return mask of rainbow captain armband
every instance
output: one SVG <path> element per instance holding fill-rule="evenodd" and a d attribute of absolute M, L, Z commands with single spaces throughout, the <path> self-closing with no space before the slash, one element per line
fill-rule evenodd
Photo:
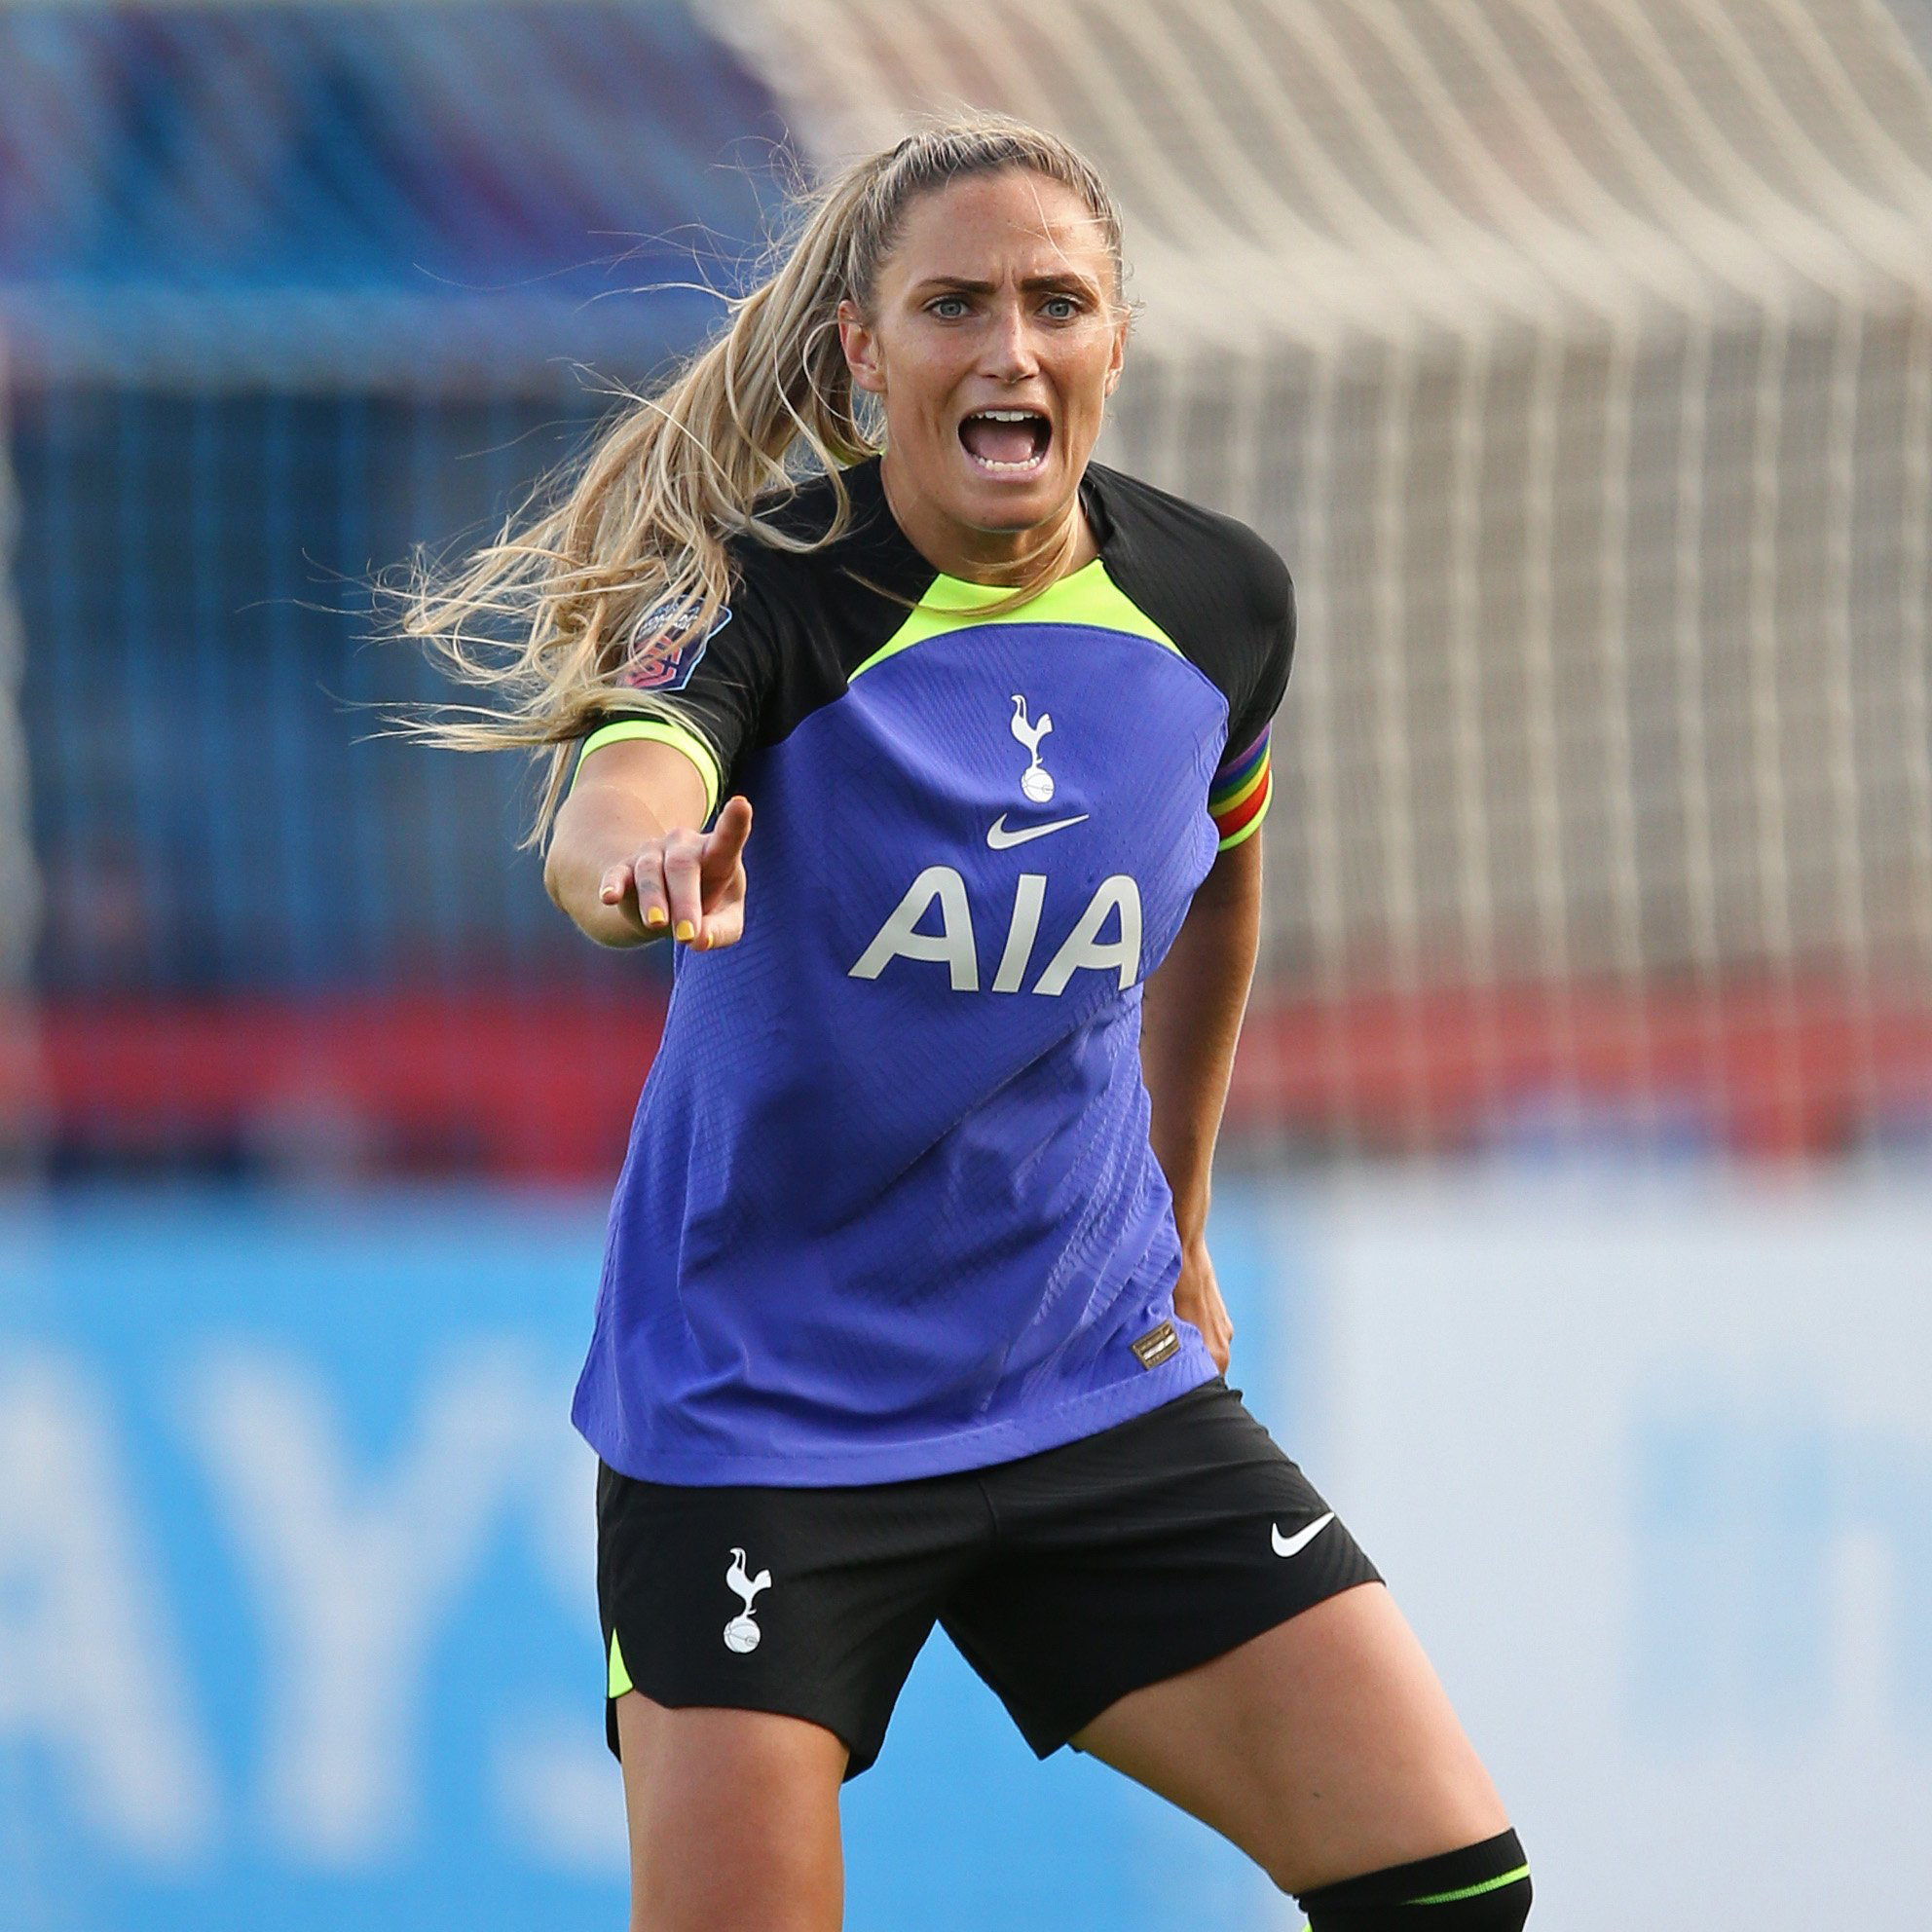
<path fill-rule="evenodd" d="M 1208 807 L 1218 832 L 1218 850 L 1225 851 L 1243 842 L 1256 831 L 1265 816 L 1272 792 L 1269 745 L 1271 726 L 1267 726 L 1247 748 L 1225 760 L 1210 781 Z"/>

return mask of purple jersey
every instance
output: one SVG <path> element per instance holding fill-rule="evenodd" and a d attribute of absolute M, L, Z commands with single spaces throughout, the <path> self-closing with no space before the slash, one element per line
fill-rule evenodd
<path fill-rule="evenodd" d="M 646 1082 L 613 1206 L 593 1339 L 573 1406 L 576 1425 L 610 1466 L 640 1479 L 690 1484 L 875 1482 L 979 1467 L 1052 1447 L 1151 1409 L 1215 1373 L 1197 1330 L 1172 1316 L 1180 1254 L 1170 1191 L 1151 1149 L 1139 1054 L 1141 997 L 1220 847 L 1253 834 L 1268 800 L 1266 730 L 1288 676 L 1292 593 L 1281 561 L 1243 527 L 1094 464 L 1082 488 L 1101 555 L 1016 612 L 988 613 L 1003 593 L 934 574 L 895 525 L 871 463 L 847 473 L 855 523 L 836 543 L 801 557 L 739 542 L 729 620 L 649 670 L 650 707 L 589 737 L 652 735 L 680 745 L 704 774 L 709 810 L 735 790 L 755 804 L 743 941 L 714 953 L 679 948 L 663 1040 Z M 831 489 L 820 481 L 784 507 L 789 528 L 825 529 Z"/>

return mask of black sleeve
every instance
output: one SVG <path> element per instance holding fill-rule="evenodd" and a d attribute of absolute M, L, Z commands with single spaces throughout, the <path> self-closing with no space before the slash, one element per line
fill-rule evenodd
<path fill-rule="evenodd" d="M 1241 759 L 1269 725 L 1284 696 L 1290 674 L 1296 639 L 1296 608 L 1292 582 L 1287 569 L 1273 549 L 1257 538 L 1252 539 L 1247 563 L 1251 647 L 1248 654 L 1246 690 L 1238 709 L 1231 705 L 1230 724 L 1223 762 L 1224 768 Z"/>
<path fill-rule="evenodd" d="M 735 581 L 731 601 L 705 638 L 687 641 L 673 655 L 649 648 L 635 654 L 621 682 L 638 695 L 635 704 L 612 705 L 589 724 L 584 743 L 586 750 L 621 735 L 648 735 L 621 728 L 654 722 L 694 736 L 716 769 L 705 773 L 711 810 L 729 796 L 740 760 L 758 742 L 782 657 L 779 612 L 755 574 Z M 704 758 L 692 756 L 702 770 Z"/>
<path fill-rule="evenodd" d="M 1238 766 L 1269 724 L 1286 690 L 1296 633 L 1293 587 L 1287 568 L 1271 544 L 1245 524 L 1120 472 L 1090 464 L 1112 534 L 1102 550 L 1114 580 L 1221 691 L 1228 705 L 1229 728 L 1218 776 Z"/>

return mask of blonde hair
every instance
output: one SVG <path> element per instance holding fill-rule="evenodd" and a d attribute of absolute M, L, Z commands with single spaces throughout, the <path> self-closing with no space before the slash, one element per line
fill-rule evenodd
<path fill-rule="evenodd" d="M 1113 264 L 1113 303 L 1124 305 L 1121 214 L 1098 172 L 1064 140 L 1003 116 L 980 113 L 936 123 L 851 166 L 796 206 L 795 236 L 766 280 L 730 304 L 727 325 L 653 394 L 632 397 L 578 462 L 533 497 L 524 528 L 509 525 L 441 580 L 418 558 L 400 591 L 399 632 L 422 641 L 453 679 L 489 693 L 490 704 L 446 706 L 396 722 L 407 733 L 455 750 L 549 749 L 547 779 L 526 845 L 544 839 L 564 790 L 571 744 L 596 715 L 621 711 L 678 716 L 675 703 L 621 682 L 639 656 L 707 634 L 732 591 L 725 540 L 733 535 L 799 553 L 832 541 L 848 527 L 852 506 L 839 470 L 878 453 L 879 440 L 852 382 L 836 324 L 841 299 L 870 315 L 877 278 L 915 198 L 968 175 L 1026 169 L 1075 193 L 1098 224 Z M 781 501 L 815 470 L 830 477 L 836 507 L 830 527 L 812 539 L 788 535 L 753 510 L 762 497 Z M 1060 573 L 1066 547 L 1056 543 L 1032 561 L 1011 601 L 1025 601 Z"/>

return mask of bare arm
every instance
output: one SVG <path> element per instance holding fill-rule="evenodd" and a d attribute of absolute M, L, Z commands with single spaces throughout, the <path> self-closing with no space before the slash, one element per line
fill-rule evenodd
<path fill-rule="evenodd" d="M 1197 892 L 1178 935 L 1143 991 L 1141 1065 L 1151 1100 L 1150 1140 L 1171 1191 L 1183 1254 L 1182 1275 L 1175 1291 L 1176 1312 L 1199 1327 L 1219 1366 L 1226 1368 L 1232 1332 L 1205 1245 L 1212 1159 L 1258 947 L 1262 878 L 1261 836 L 1259 831 L 1219 856 Z"/>
<path fill-rule="evenodd" d="M 709 833 L 701 831 L 706 805 L 705 785 L 692 762 L 671 746 L 649 739 L 608 744 L 583 762 L 576 783 L 559 810 L 545 863 L 543 881 L 553 900 L 589 938 L 609 947 L 631 947 L 667 934 L 704 950 L 731 944 L 742 936 L 745 877 L 742 856 L 752 818 L 752 804 L 740 794 L 727 799 Z"/>

